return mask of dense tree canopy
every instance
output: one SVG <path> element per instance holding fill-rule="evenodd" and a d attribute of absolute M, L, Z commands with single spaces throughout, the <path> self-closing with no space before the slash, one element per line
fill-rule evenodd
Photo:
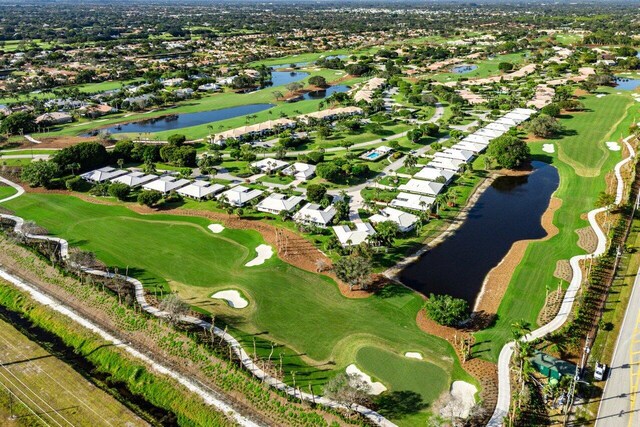
<path fill-rule="evenodd" d="M 511 135 L 505 134 L 491 141 L 488 147 L 487 154 L 490 158 L 494 159 L 500 167 L 511 169 L 518 167 L 530 159 L 530 148 L 523 140 Z"/>

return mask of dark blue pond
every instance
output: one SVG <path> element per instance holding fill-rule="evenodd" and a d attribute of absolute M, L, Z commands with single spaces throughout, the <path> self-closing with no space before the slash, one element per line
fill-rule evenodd
<path fill-rule="evenodd" d="M 156 132 L 172 130 L 209 123 L 255 113 L 271 108 L 274 104 L 250 104 L 236 107 L 192 113 L 178 114 L 140 121 L 107 128 L 106 130 L 113 134 L 122 133 L 139 133 Z"/>
<path fill-rule="evenodd" d="M 616 79 L 616 83 L 615 87 L 622 90 L 634 90 L 639 87 L 640 87 L 640 79 L 634 79 L 622 77 L 617 77 Z"/>
<path fill-rule="evenodd" d="M 331 86 L 323 90 L 314 91 L 306 93 L 302 96 L 304 100 L 314 100 L 323 99 L 330 96 L 334 93 L 340 93 L 348 91 L 350 89 L 349 86 L 343 85 L 338 85 L 334 86 Z"/>
<path fill-rule="evenodd" d="M 271 86 L 279 86 L 288 84 L 294 82 L 300 81 L 309 76 L 309 74 L 305 72 L 300 72 L 278 71 L 272 71 Z"/>
<path fill-rule="evenodd" d="M 514 242 L 521 240 L 542 238 L 547 234 L 541 225 L 541 218 L 549 204 L 551 196 L 559 185 L 559 175 L 555 168 L 543 162 L 533 162 L 534 171 L 529 176 L 503 176 L 498 178 L 484 192 L 469 213 L 467 220 L 454 234 L 441 244 L 423 255 L 420 259 L 403 270 L 400 277 L 402 282 L 413 289 L 424 294 L 447 294 L 457 298 L 466 299 L 472 308 L 487 275 L 506 255 Z"/>
<path fill-rule="evenodd" d="M 476 65 L 463 64 L 465 65 L 460 65 L 453 67 L 452 66 L 451 72 L 457 74 L 465 74 L 477 69 L 479 67 Z"/>

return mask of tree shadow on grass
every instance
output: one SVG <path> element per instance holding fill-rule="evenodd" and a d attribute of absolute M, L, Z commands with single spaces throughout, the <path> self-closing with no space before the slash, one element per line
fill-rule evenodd
<path fill-rule="evenodd" d="M 412 293 L 412 290 L 404 286 L 398 285 L 394 283 L 390 283 L 383 286 L 379 286 L 374 292 L 377 297 L 384 298 L 390 298 L 397 297 Z"/>
<path fill-rule="evenodd" d="M 420 412 L 428 407 L 429 405 L 423 401 L 422 397 L 419 394 L 412 391 L 395 391 L 390 393 L 386 393 L 379 397 L 375 402 L 378 409 L 378 412 L 388 418 L 397 419 Z"/>

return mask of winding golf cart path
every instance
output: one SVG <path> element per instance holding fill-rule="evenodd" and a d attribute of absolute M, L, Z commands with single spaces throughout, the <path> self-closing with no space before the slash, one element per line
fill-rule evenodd
<path fill-rule="evenodd" d="M 588 222 L 596 234 L 598 242 L 595 251 L 591 254 L 578 255 L 571 258 L 570 263 L 573 272 L 572 279 L 566 291 L 559 311 L 555 318 L 550 322 L 524 336 L 522 340 L 529 342 L 546 335 L 562 327 L 571 312 L 575 300 L 583 279 L 582 271 L 580 267 L 580 261 L 599 256 L 605 252 L 607 247 L 607 237 L 597 223 L 596 218 L 598 214 L 607 210 L 607 208 L 599 208 L 588 212 Z M 498 367 L 499 387 L 497 405 L 487 427 L 498 427 L 503 425 L 503 420 L 508 414 L 511 396 L 509 365 L 514 351 L 515 342 L 511 341 L 504 346 L 499 354 Z M 623 140 L 629 152 L 629 156 L 615 165 L 614 169 L 617 182 L 616 195 L 614 204 L 619 205 L 622 201 L 624 194 L 624 184 L 621 173 L 621 168 L 635 157 L 635 153 L 629 142 L 631 135 Z"/>

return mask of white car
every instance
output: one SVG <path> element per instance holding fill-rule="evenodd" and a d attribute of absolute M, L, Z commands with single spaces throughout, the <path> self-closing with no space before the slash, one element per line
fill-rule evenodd
<path fill-rule="evenodd" d="M 595 370 L 594 375 L 594 379 L 598 381 L 602 381 L 604 379 L 606 372 L 607 367 L 606 364 L 602 364 L 598 362 L 596 362 Z"/>

